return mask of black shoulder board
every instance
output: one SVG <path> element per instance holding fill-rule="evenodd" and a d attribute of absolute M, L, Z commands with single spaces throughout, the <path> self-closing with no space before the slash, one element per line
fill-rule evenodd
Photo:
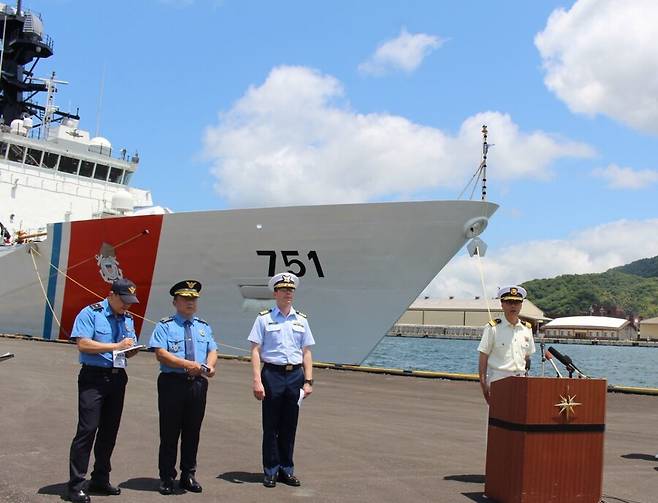
<path fill-rule="evenodd" d="M 307 315 L 304 313 L 300 311 L 296 311 L 296 315 L 297 314 L 305 318 L 307 318 Z"/>
<path fill-rule="evenodd" d="M 195 320 L 203 324 L 208 325 L 210 325 L 206 321 L 200 318 L 196 317 L 195 316 Z"/>
<path fill-rule="evenodd" d="M 487 323 L 492 326 L 496 326 L 496 325 L 501 323 L 502 320 L 498 318 L 499 319 L 492 320 Z"/>
<path fill-rule="evenodd" d="M 170 317 L 166 317 L 159 320 L 162 323 L 166 323 L 174 320 L 174 317 L 172 316 L 168 316 Z"/>
<path fill-rule="evenodd" d="M 100 311 L 103 310 L 103 307 L 101 303 L 97 303 L 90 306 L 92 310 L 96 311 Z"/>
<path fill-rule="evenodd" d="M 523 321 L 522 320 L 522 324 L 526 327 L 530 329 L 532 328 L 532 327 L 531 323 Z"/>
<path fill-rule="evenodd" d="M 264 310 L 260 312 L 259 311 L 259 316 L 263 316 L 270 313 L 272 311 L 271 307 L 270 309 Z"/>

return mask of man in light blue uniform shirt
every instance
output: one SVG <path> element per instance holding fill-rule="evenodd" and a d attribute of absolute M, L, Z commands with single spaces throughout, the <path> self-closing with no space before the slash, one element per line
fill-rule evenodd
<path fill-rule="evenodd" d="M 70 339 L 76 341 L 79 352 L 79 360 L 82 365 L 78 379 L 79 420 L 76 434 L 72 442 L 70 452 L 70 476 L 65 497 L 75 503 L 88 503 L 91 499 L 83 487 L 92 447 L 94 446 L 95 463 L 87 491 L 108 495 L 120 495 L 120 489 L 111 485 L 109 479 L 111 469 L 110 458 L 115 444 L 123 408 L 126 384 L 128 379 L 124 368 L 126 364 L 123 356 L 113 359 L 113 350 L 126 350 L 137 343 L 132 316 L 127 312 L 131 305 L 139 302 L 135 295 L 136 287 L 129 279 L 118 279 L 113 283 L 108 297 L 101 302 L 85 307 L 76 317 Z M 127 358 L 135 355 L 135 351 L 126 353 Z"/>
<path fill-rule="evenodd" d="M 315 344 L 306 316 L 292 307 L 295 291 L 300 279 L 292 273 L 281 273 L 272 277 L 268 285 L 276 301 L 276 307 L 261 312 L 255 321 L 248 339 L 252 343 L 253 395 L 262 402 L 263 442 L 262 447 L 264 476 L 263 485 L 267 487 L 275 487 L 277 480 L 292 486 L 300 486 L 300 480 L 294 476 L 293 452 L 299 411 L 300 389 L 305 399 L 313 392 L 313 365 L 310 347 Z"/>
<path fill-rule="evenodd" d="M 214 377 L 217 358 L 217 348 L 211 328 L 204 320 L 194 316 L 197 310 L 197 302 L 202 286 L 197 280 L 186 280 L 173 285 L 170 290 L 177 314 L 159 321 L 153 333 L 148 346 L 155 349 L 161 372 L 158 379 L 158 400 L 160 431 L 159 466 L 160 485 L 159 490 L 162 495 L 173 494 L 179 436 L 181 438 L 180 487 L 191 492 L 202 493 L 202 487 L 195 478 L 200 431 L 205 411 L 208 383 L 207 378 Z"/>

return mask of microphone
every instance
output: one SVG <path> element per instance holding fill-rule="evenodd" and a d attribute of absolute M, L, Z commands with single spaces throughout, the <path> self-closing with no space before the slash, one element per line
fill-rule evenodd
<path fill-rule="evenodd" d="M 559 371 L 553 360 L 553 355 L 548 351 L 546 351 L 544 355 L 546 359 L 550 362 L 556 372 L 557 376 L 561 378 L 563 377 Z"/>
<path fill-rule="evenodd" d="M 568 355 L 563 355 L 556 349 L 550 346 L 547 351 L 549 353 L 553 356 L 564 365 L 569 372 L 570 376 L 575 371 L 584 377 L 588 377 L 579 370 Z"/>

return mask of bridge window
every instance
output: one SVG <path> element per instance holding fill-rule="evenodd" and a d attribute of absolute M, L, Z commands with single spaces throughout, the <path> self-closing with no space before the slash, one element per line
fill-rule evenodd
<path fill-rule="evenodd" d="M 24 155 L 25 148 L 23 146 L 15 145 L 9 145 L 8 160 L 22 163 Z"/>
<path fill-rule="evenodd" d="M 123 182 L 124 185 L 128 185 L 129 184 L 132 177 L 133 173 L 132 171 L 125 171 Z"/>
<path fill-rule="evenodd" d="M 65 156 L 61 156 L 59 164 L 58 171 L 72 174 L 76 174 L 78 169 L 79 160 L 69 157 Z"/>
<path fill-rule="evenodd" d="M 79 172 L 79 176 L 87 177 L 91 178 L 93 173 L 94 163 L 89 161 L 82 160 L 81 163 Z"/>
<path fill-rule="evenodd" d="M 100 180 L 106 180 L 108 174 L 109 168 L 107 165 L 97 164 L 96 167 L 94 174 L 94 178 Z"/>
<path fill-rule="evenodd" d="M 121 183 L 122 176 L 123 174 L 123 170 L 119 169 L 120 168 L 111 167 L 109 177 L 109 181 L 113 183 Z"/>
<path fill-rule="evenodd" d="M 0 142 L 0 158 L 1 158 L 5 159 L 8 148 L 8 144 L 4 142 Z"/>
<path fill-rule="evenodd" d="M 27 153 L 25 159 L 25 164 L 35 166 L 39 166 L 41 163 L 41 159 L 43 152 L 40 150 L 31 148 L 27 148 Z"/>
<path fill-rule="evenodd" d="M 58 160 L 59 155 L 54 153 L 48 152 L 44 152 L 43 158 L 41 163 L 41 167 L 44 168 L 53 169 L 56 167 Z"/>

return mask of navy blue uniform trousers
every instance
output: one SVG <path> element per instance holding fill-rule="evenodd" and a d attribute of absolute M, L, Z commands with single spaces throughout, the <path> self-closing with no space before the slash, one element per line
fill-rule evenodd
<path fill-rule="evenodd" d="M 179 436 L 181 440 L 181 448 L 180 471 L 183 476 L 194 475 L 196 471 L 197 457 L 201 426 L 205 412 L 208 383 L 207 379 L 202 377 L 189 378 L 187 374 L 177 373 L 161 373 L 158 378 L 158 398 L 160 433 L 159 464 L 159 475 L 162 480 L 176 477 L 176 464 Z"/>
<path fill-rule="evenodd" d="M 95 481 L 102 483 L 109 482 L 109 474 L 111 470 L 110 458 L 114 448 L 122 414 L 126 386 L 128 379 L 125 370 L 90 366 L 82 366 L 78 378 L 78 399 L 79 417 L 77 431 L 70 448 L 70 470 L 69 489 L 76 492 L 82 488 L 88 468 L 91 451 L 93 445 L 95 461 L 91 477 Z"/>
<path fill-rule="evenodd" d="M 299 368 L 288 372 L 281 370 L 274 369 L 266 364 L 261 371 L 261 378 L 266 394 L 262 404 L 263 441 L 262 447 L 264 472 L 266 476 L 276 476 L 280 470 L 290 475 L 294 472 L 293 454 L 299 411 L 298 401 L 300 390 L 303 386 L 304 377 L 303 368 Z"/>

